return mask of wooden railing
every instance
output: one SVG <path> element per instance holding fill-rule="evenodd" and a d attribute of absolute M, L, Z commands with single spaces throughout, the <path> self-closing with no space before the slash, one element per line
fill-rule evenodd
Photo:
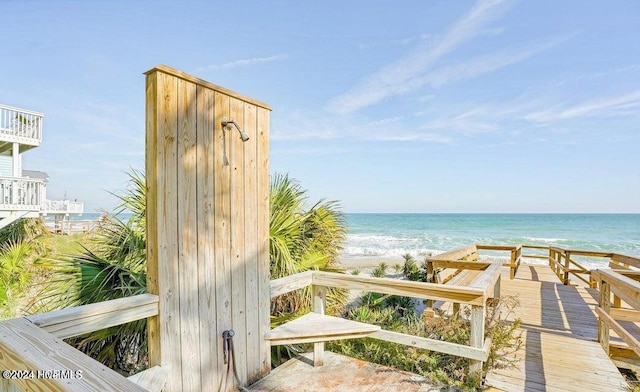
<path fill-rule="evenodd" d="M 608 267 L 617 270 L 640 270 L 640 258 L 617 253 L 586 250 L 568 249 L 552 246 L 521 244 L 523 245 L 495 245 L 477 244 L 453 250 L 427 259 L 427 267 L 428 277 L 437 274 L 439 270 L 449 270 L 439 274 L 445 277 L 431 280 L 446 283 L 465 270 L 472 270 L 474 265 L 483 261 L 479 259 L 479 252 L 484 250 L 489 251 L 510 251 L 510 261 L 502 264 L 510 269 L 510 279 L 514 278 L 523 259 L 538 259 L 548 261 L 549 266 L 563 284 L 570 285 L 572 277 L 582 282 L 589 287 L 597 287 L 597 283 L 591 276 L 592 271 L 575 260 L 575 256 L 604 259 L 608 259 Z M 459 277 L 456 281 L 463 281 Z"/>
<path fill-rule="evenodd" d="M 39 144 L 42 139 L 42 126 L 43 114 L 36 112 L 0 104 L 0 140 L 14 142 L 25 142 L 35 144 Z"/>
<path fill-rule="evenodd" d="M 467 286 L 444 285 L 385 278 L 365 277 L 336 273 L 309 271 L 271 281 L 271 298 L 308 286 L 312 287 L 312 313 L 275 328 L 266 336 L 272 345 L 302 343 L 314 343 L 314 364 L 321 365 L 325 341 L 364 337 L 368 337 L 423 349 L 445 353 L 470 359 L 470 373 L 479 373 L 482 369 L 482 364 L 488 357 L 492 339 L 485 337 L 485 316 L 487 299 L 499 296 L 500 278 L 500 264 L 478 263 L 479 275 Z M 469 305 L 471 309 L 470 323 L 471 327 L 470 341 L 468 345 L 459 344 L 383 330 L 379 327 L 364 323 L 359 323 L 325 315 L 326 303 L 325 294 L 328 287 L 356 290 L 411 297 L 435 301 L 444 301 Z"/>
<path fill-rule="evenodd" d="M 477 244 L 476 246 L 477 250 L 500 251 L 506 251 L 510 252 L 510 261 L 507 263 L 503 263 L 503 266 L 509 267 L 510 271 L 510 279 L 514 279 L 521 262 L 522 245 L 517 245 L 513 246 L 509 245 L 493 245 Z"/>
<path fill-rule="evenodd" d="M 136 391 L 160 390 L 166 376 L 166 369 L 155 367 L 133 376 L 128 379 L 65 343 L 63 339 L 158 315 L 158 296 L 149 293 L 136 296 L 60 310 L 21 318 L 0 321 L 0 369 L 8 371 L 0 382 L 0 391 L 26 390 L 31 391 Z M 58 371 L 58 377 L 54 376 L 54 371 Z"/>
<path fill-rule="evenodd" d="M 625 325 L 625 322 L 635 323 L 640 322 L 640 283 L 636 280 L 640 275 L 639 271 L 609 270 L 594 270 L 591 277 L 597 282 L 600 290 L 599 303 L 596 312 L 599 318 L 598 331 L 598 340 L 606 352 L 612 356 L 629 357 L 630 350 L 636 357 L 640 356 L 640 342 L 634 334 L 637 329 L 636 324 L 631 324 L 632 328 L 627 328 L 629 324 Z M 624 343 L 623 345 L 610 342 L 610 333 L 612 329 Z M 625 307 L 621 306 L 623 300 Z M 620 354 L 625 351 L 628 354 Z"/>
<path fill-rule="evenodd" d="M 80 202 L 68 200 L 46 200 L 43 205 L 43 212 L 49 214 L 82 214 L 84 211 L 84 203 Z"/>
<path fill-rule="evenodd" d="M 0 210 L 40 211 L 43 203 L 42 197 L 43 197 L 44 184 L 43 180 L 37 179 L 6 177 L 0 177 Z"/>

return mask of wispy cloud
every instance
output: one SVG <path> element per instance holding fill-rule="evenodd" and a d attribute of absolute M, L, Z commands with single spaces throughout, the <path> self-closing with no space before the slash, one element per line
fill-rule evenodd
<path fill-rule="evenodd" d="M 624 95 L 589 101 L 568 107 L 557 107 L 545 110 L 533 112 L 525 116 L 526 121 L 539 122 L 543 123 L 561 120 L 581 117 L 604 116 L 608 117 L 617 116 L 624 116 L 637 114 L 640 107 L 640 90 Z"/>
<path fill-rule="evenodd" d="M 478 57 L 466 62 L 438 69 L 407 81 L 406 84 L 409 89 L 413 90 L 428 84 L 434 87 L 438 87 L 447 83 L 468 79 L 498 70 L 507 66 L 521 62 L 541 52 L 558 45 L 567 40 L 569 37 L 560 37 L 541 44 L 533 45 L 529 47 L 515 51 L 506 51 Z"/>
<path fill-rule="evenodd" d="M 274 62 L 286 59 L 289 55 L 282 54 L 263 57 L 256 57 L 236 60 L 221 64 L 213 64 L 198 68 L 197 71 L 225 70 L 242 67 L 246 67 L 254 65 Z"/>
<path fill-rule="evenodd" d="M 389 96 L 410 91 L 415 85 L 413 81 L 430 68 L 441 58 L 467 41 L 486 31 L 484 27 L 489 21 L 496 17 L 508 2 L 507 0 L 491 0 L 489 1 L 477 1 L 470 11 L 455 23 L 451 29 L 439 40 L 431 45 L 421 45 L 419 49 L 364 79 L 360 84 L 351 90 L 331 100 L 326 108 L 331 111 L 341 113 L 351 112 L 376 103 Z"/>

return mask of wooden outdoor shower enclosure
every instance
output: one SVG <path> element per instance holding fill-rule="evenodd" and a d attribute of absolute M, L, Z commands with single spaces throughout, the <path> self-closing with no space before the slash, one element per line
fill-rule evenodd
<path fill-rule="evenodd" d="M 235 331 L 234 344 L 238 374 L 243 384 L 250 383 L 270 372 L 270 348 L 264 338 L 269 329 L 269 204 L 268 196 L 269 106 L 165 66 L 159 66 L 146 72 L 146 145 L 148 291 L 159 295 L 159 315 L 149 320 L 150 348 L 150 366 L 159 365 L 171 369 L 165 385 L 165 391 L 211 391 L 217 389 L 228 368 L 223 359 L 222 332 L 231 329 Z M 232 125 L 223 126 L 223 121 L 233 121 L 250 139 L 243 141 L 237 128 Z M 227 390 L 232 389 L 233 383 L 230 379 Z"/>

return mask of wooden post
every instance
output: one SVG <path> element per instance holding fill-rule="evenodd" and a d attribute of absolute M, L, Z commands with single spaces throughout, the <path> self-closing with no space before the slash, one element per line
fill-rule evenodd
<path fill-rule="evenodd" d="M 427 282 L 433 283 L 437 283 L 435 277 L 434 272 L 433 262 L 429 260 L 426 260 L 427 270 Z M 433 317 L 434 313 L 434 301 L 429 299 L 427 299 L 425 305 L 426 305 L 425 314 L 429 316 L 429 317 Z"/>
<path fill-rule="evenodd" d="M 555 261 L 555 251 L 551 249 L 549 249 L 549 266 L 553 271 L 555 268 L 553 261 L 554 259 Z"/>
<path fill-rule="evenodd" d="M 607 322 L 601 318 L 599 318 L 598 327 L 598 340 L 603 348 L 608 355 L 609 353 L 609 344 L 610 330 Z M 600 280 L 600 292 L 599 305 L 602 310 L 608 314 L 610 311 L 610 285 L 608 282 Z"/>
<path fill-rule="evenodd" d="M 510 279 L 514 279 L 515 278 L 515 274 L 516 264 L 515 266 L 516 260 L 516 252 L 515 250 L 511 250 L 511 254 L 510 271 Z"/>
<path fill-rule="evenodd" d="M 485 314 L 484 306 L 472 305 L 471 310 L 471 319 L 470 346 L 478 348 L 482 348 L 484 344 Z M 478 360 L 470 360 L 469 374 L 482 375 L 483 362 Z"/>
<path fill-rule="evenodd" d="M 170 371 L 164 389 L 171 392 L 217 390 L 227 376 L 227 366 L 224 362 L 222 332 L 234 330 L 233 342 L 236 371 L 242 384 L 252 383 L 270 371 L 270 348 L 264 337 L 269 329 L 268 156 L 269 106 L 166 66 L 159 66 L 146 73 L 147 281 L 148 291 L 159 296 L 159 314 L 148 320 L 150 366 L 164 366 Z M 239 388 L 232 376 L 225 384 L 225 392 Z M 239 129 L 248 136 L 248 140 L 241 139 Z M 231 121 L 238 126 L 226 126 Z"/>
<path fill-rule="evenodd" d="M 498 276 L 498 277 L 494 286 L 494 297 L 495 299 L 499 299 L 501 294 L 501 276 Z"/>
<path fill-rule="evenodd" d="M 312 294 L 312 312 L 324 315 L 326 307 L 326 287 L 322 286 L 313 285 L 311 286 Z M 323 364 L 324 349 L 325 345 L 324 342 L 318 342 L 314 344 L 314 366 L 322 366 Z"/>
<path fill-rule="evenodd" d="M 563 283 L 564 285 L 568 285 L 570 284 L 569 271 L 570 267 L 571 269 L 570 262 L 570 252 L 566 251 L 565 254 L 565 258 L 563 279 Z"/>

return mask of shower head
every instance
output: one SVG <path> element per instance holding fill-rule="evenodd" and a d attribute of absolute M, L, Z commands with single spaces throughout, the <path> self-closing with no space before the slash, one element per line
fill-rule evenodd
<path fill-rule="evenodd" d="M 235 128 L 239 131 L 240 135 L 242 141 L 245 142 L 249 140 L 249 136 L 241 129 L 235 121 L 231 120 L 228 120 L 225 116 L 221 122 L 223 129 L 227 130 L 231 130 L 231 125 L 235 126 Z"/>

